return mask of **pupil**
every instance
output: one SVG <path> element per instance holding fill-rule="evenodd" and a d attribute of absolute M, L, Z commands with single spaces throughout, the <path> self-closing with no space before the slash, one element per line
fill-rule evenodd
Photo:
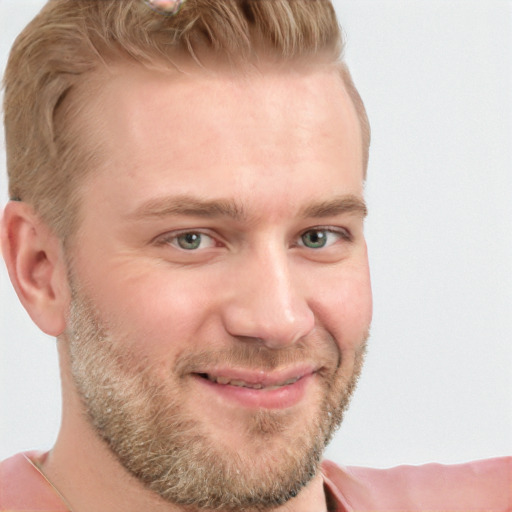
<path fill-rule="evenodd" d="M 326 237 L 324 231 L 311 231 L 303 235 L 303 239 L 306 246 L 313 248 L 317 248 L 325 246 L 326 241 Z"/>
<path fill-rule="evenodd" d="M 201 238 L 200 234 L 194 233 L 185 233 L 178 238 L 178 242 L 181 248 L 186 249 L 194 249 L 198 248 L 201 242 Z"/>

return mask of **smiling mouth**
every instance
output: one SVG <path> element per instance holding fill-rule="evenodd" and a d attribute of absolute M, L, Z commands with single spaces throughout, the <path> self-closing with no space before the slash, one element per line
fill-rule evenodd
<path fill-rule="evenodd" d="M 300 380 L 304 376 L 296 376 L 280 382 L 269 385 L 267 385 L 261 382 L 248 382 L 238 379 L 232 379 L 228 377 L 216 376 L 204 373 L 198 374 L 198 376 L 216 384 L 259 390 L 276 390 L 295 383 Z"/>

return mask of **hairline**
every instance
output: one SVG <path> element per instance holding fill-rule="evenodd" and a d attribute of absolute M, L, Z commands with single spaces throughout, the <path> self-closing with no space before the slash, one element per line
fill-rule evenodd
<path fill-rule="evenodd" d="M 112 73 L 125 69 L 144 69 L 151 73 L 159 73 L 173 77 L 177 80 L 185 76 L 193 78 L 204 76 L 211 78 L 219 78 L 232 77 L 236 79 L 247 79 L 256 74 L 263 76 L 268 73 L 313 72 L 324 69 L 338 74 L 342 90 L 347 96 L 358 120 L 362 153 L 363 183 L 366 179 L 365 147 L 369 145 L 369 140 L 365 142 L 364 123 L 350 90 L 350 85 L 347 80 L 350 76 L 345 62 L 341 59 L 329 58 L 329 51 L 305 55 L 288 58 L 271 59 L 267 55 L 248 61 L 240 61 L 239 65 L 234 66 L 227 58 L 213 60 L 220 65 L 212 66 L 210 61 L 200 62 L 183 52 L 184 59 L 177 59 L 157 57 L 153 60 L 145 62 L 138 61 L 118 52 L 112 52 L 98 65 L 82 76 L 80 81 L 67 91 L 66 98 L 58 108 L 57 117 L 62 117 L 61 121 L 66 129 L 74 133 L 74 137 L 87 142 L 80 144 L 79 151 L 87 153 L 91 160 L 98 163 L 98 169 L 84 168 L 70 191 L 77 196 L 68 214 L 68 220 L 63 239 L 73 238 L 72 233 L 78 229 L 81 219 L 81 187 L 92 173 L 104 171 L 105 155 L 102 156 L 101 141 L 95 140 L 94 133 L 87 121 L 83 123 L 83 115 L 87 116 L 93 109 L 76 108 L 83 106 L 85 98 L 91 98 L 97 91 L 101 96 L 101 87 Z M 90 141 L 95 149 L 89 150 L 85 146 L 91 146 Z"/>

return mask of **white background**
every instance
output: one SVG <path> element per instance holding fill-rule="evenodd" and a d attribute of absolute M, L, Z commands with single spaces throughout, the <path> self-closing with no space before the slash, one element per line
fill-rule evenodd
<path fill-rule="evenodd" d="M 347 39 L 347 59 L 371 117 L 373 138 L 367 195 L 370 211 L 367 227 L 375 301 L 375 313 L 366 370 L 344 424 L 328 450 L 328 456 L 340 463 L 383 467 L 404 463 L 416 464 L 432 461 L 451 463 L 512 453 L 512 2 L 505 0 L 339 0 L 335 2 Z M 0 275 L 0 459 L 21 450 L 50 447 L 56 437 L 60 412 L 60 396 L 55 343 L 35 328 L 13 294 L 2 263 Z M 0 66 L 4 69 L 6 56 L 15 36 L 44 2 L 40 0 L 0 0 Z M 0 204 L 6 203 L 5 160 L 1 156 Z"/>

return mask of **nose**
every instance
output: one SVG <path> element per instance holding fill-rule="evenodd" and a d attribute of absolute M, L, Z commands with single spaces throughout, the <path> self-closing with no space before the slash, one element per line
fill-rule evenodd
<path fill-rule="evenodd" d="M 315 318 L 304 292 L 304 277 L 290 266 L 285 250 L 281 251 L 270 251 L 245 259 L 231 275 L 229 292 L 222 310 L 224 326 L 229 334 L 238 338 L 257 340 L 272 349 L 282 349 L 292 345 L 310 333 L 315 325 Z"/>

